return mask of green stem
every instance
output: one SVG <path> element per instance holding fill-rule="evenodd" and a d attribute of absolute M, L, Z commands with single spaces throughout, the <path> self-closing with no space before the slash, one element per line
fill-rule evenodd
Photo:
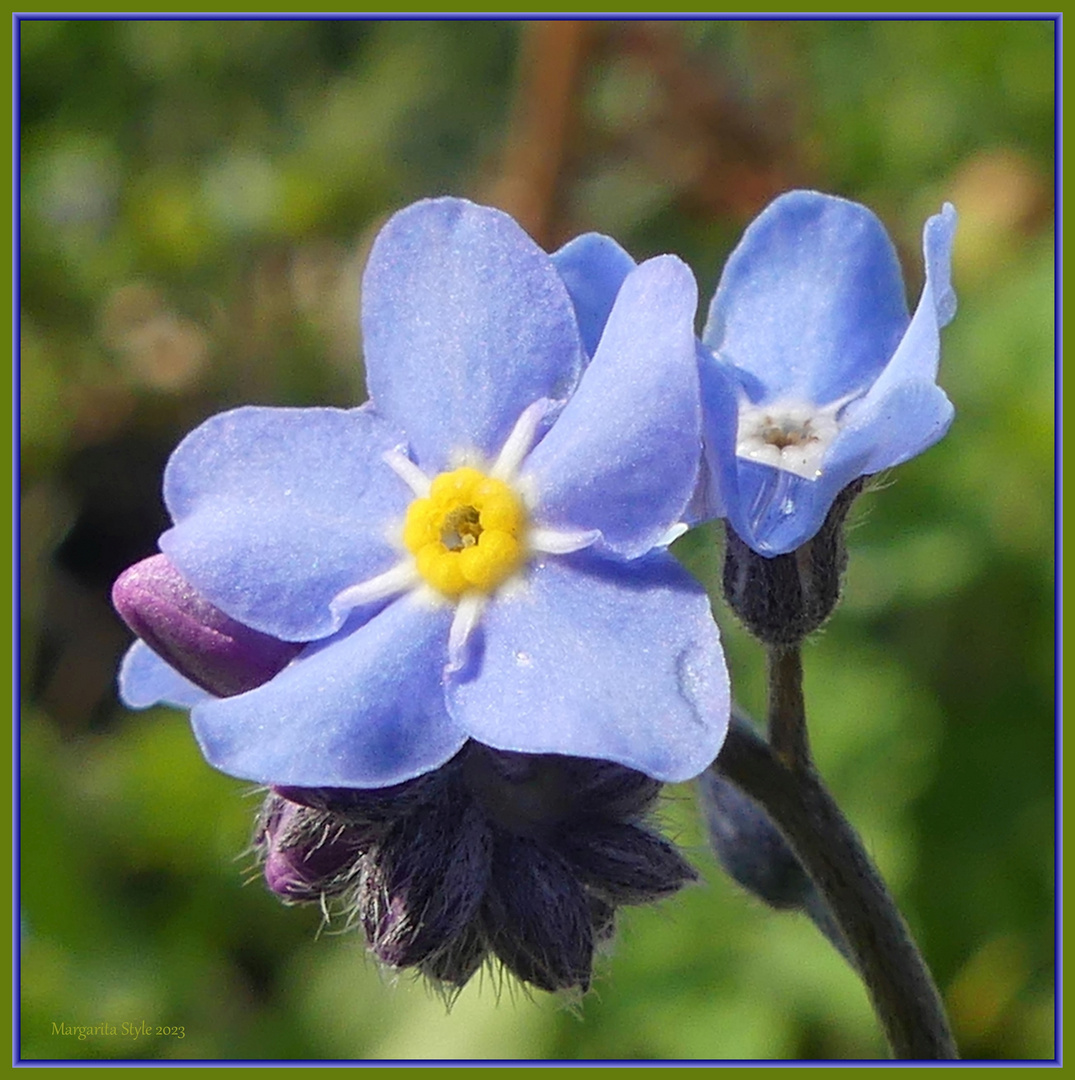
<path fill-rule="evenodd" d="M 811 762 L 807 731 L 802 681 L 803 676 L 800 644 L 786 646 L 770 646 L 769 653 L 769 740 L 773 750 L 786 766 L 793 769 L 808 769 Z"/>
<path fill-rule="evenodd" d="M 907 926 L 854 829 L 845 818 L 811 764 L 805 738 L 805 723 L 797 734 L 792 726 L 780 727 L 790 714 L 778 718 L 772 734 L 782 740 L 781 750 L 763 740 L 743 717 L 736 717 L 720 755 L 713 767 L 762 805 L 785 836 L 818 889 L 848 945 L 850 955 L 865 984 L 895 1058 L 907 1060 L 949 1060 L 959 1056 L 937 988 Z M 793 660 L 784 655 L 775 667 L 781 680 L 789 680 L 798 657 Z M 778 702 L 789 702 L 787 686 L 774 696 Z"/>

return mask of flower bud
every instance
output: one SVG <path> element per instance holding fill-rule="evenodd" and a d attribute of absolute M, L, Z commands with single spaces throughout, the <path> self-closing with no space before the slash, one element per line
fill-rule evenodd
<path fill-rule="evenodd" d="M 233 696 L 258 687 L 276 676 L 304 646 L 300 643 L 284 642 L 232 620 L 197 592 L 164 555 L 156 555 L 129 568 L 115 582 L 112 593 L 113 606 L 134 633 L 146 642 L 151 649 L 187 679 L 218 697 Z"/>
<path fill-rule="evenodd" d="M 434 952 L 418 965 L 418 970 L 436 984 L 444 984 L 453 989 L 461 989 L 478 970 L 488 955 L 488 947 L 476 923 L 473 923 L 442 948 Z"/>
<path fill-rule="evenodd" d="M 350 822 L 374 825 L 386 825 L 396 821 L 427 803 L 443 785 L 445 772 L 450 768 L 446 766 L 441 770 L 424 774 L 416 778 L 382 788 L 308 788 L 274 785 L 272 791 L 289 801 L 313 809 L 337 813 Z"/>
<path fill-rule="evenodd" d="M 617 907 L 665 898 L 698 876 L 673 846 L 648 827 L 644 818 L 659 793 L 660 783 L 629 768 L 605 761 L 501 751 L 470 741 L 449 763 L 416 779 L 380 789 L 274 787 L 267 799 L 255 843 L 269 887 L 288 902 L 321 900 L 329 917 L 337 913 L 363 929 L 369 949 L 380 962 L 395 969 L 413 967 L 450 994 L 465 985 L 490 955 L 522 981 L 549 991 L 585 991 L 590 983 L 595 949 L 613 937 Z"/>
<path fill-rule="evenodd" d="M 608 821 L 623 821 L 640 819 L 652 808 L 662 788 L 662 783 L 645 774 L 615 763 L 581 758 L 561 758 L 560 765 L 566 775 L 572 792 L 576 814 L 582 817 L 593 817 Z"/>
<path fill-rule="evenodd" d="M 779 910 L 802 907 L 814 885 L 785 839 L 762 808 L 729 780 L 710 768 L 698 780 L 711 845 L 723 869 L 738 883 L 770 906 Z"/>
<path fill-rule="evenodd" d="M 758 554 L 741 539 L 729 523 L 725 522 L 726 541 L 723 574 L 723 590 L 726 601 L 748 630 L 766 645 L 784 647 L 795 645 L 823 624 L 831 614 L 839 598 L 841 579 L 847 560 L 843 536 L 843 524 L 852 503 L 864 484 L 860 478 L 849 485 L 837 496 L 820 530 L 793 552 L 769 557 Z"/>
<path fill-rule="evenodd" d="M 774 909 L 803 911 L 844 957 L 850 960 L 848 948 L 840 930 L 814 884 L 789 844 L 761 806 L 715 769 L 709 769 L 697 778 L 711 846 L 722 867 L 739 885 Z"/>
<path fill-rule="evenodd" d="M 641 904 L 672 895 L 689 882 L 695 881 L 698 875 L 669 841 L 647 830 L 634 825 L 615 822 L 582 823 L 560 837 L 557 849 L 569 862 L 579 880 L 613 904 Z"/>
<path fill-rule="evenodd" d="M 353 826 L 339 818 L 289 801 L 271 792 L 263 807 L 254 845 L 264 863 L 263 871 L 267 886 L 284 900 L 296 902 L 311 902 L 342 892 L 350 885 L 358 865 L 358 859 L 371 842 L 371 830 Z"/>
<path fill-rule="evenodd" d="M 594 949 L 594 928 L 587 894 L 567 863 L 545 844 L 523 837 L 502 837 L 495 847 L 489 888 L 480 915 L 485 938 L 507 968 L 520 979 L 550 992 L 578 988 L 584 991 L 589 988 Z"/>
<path fill-rule="evenodd" d="M 491 836 L 483 815 L 474 804 L 462 804 L 449 789 L 419 812 L 408 816 L 390 830 L 369 856 L 356 902 L 370 949 L 382 962 L 394 967 L 415 966 L 441 952 L 467 930 L 479 907 L 489 879 Z"/>

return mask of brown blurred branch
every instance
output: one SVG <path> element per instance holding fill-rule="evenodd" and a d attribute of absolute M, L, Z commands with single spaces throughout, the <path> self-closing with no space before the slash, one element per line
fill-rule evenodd
<path fill-rule="evenodd" d="M 538 243 L 547 247 L 558 239 L 556 223 L 560 201 L 558 192 L 577 122 L 576 94 L 590 38 L 590 24 L 580 21 L 530 21 L 523 25 L 513 116 L 507 140 L 502 171 L 490 195 L 491 201 L 513 215 Z"/>
<path fill-rule="evenodd" d="M 765 111 L 740 103 L 731 85 L 714 70 L 699 66 L 673 24 L 641 21 L 621 23 L 612 45 L 648 69 L 661 87 L 665 101 L 650 131 L 643 133 L 653 163 L 664 170 L 676 164 L 681 196 L 707 214 L 718 217 L 750 218 L 780 192 L 802 184 L 802 170 L 791 138 L 772 117 L 786 115 L 791 103 L 771 101 Z"/>

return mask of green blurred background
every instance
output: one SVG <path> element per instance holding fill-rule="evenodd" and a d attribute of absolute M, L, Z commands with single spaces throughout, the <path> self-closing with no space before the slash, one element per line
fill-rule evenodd
<path fill-rule="evenodd" d="M 370 240 L 388 213 L 422 196 L 454 193 L 507 208 L 548 249 L 591 228 L 612 234 L 638 258 L 675 250 L 693 266 L 707 304 L 724 259 L 749 219 L 783 189 L 810 186 L 868 203 L 888 226 L 903 256 L 912 304 L 921 282 L 921 226 L 948 199 L 961 213 L 953 269 L 961 310 L 944 335 L 941 380 L 958 408 L 951 434 L 856 506 L 845 602 L 805 652 L 807 701 L 819 765 L 892 886 L 936 974 L 966 1057 L 1043 1058 L 1054 1055 L 1054 337 L 1054 24 L 1043 21 L 743 22 L 32 21 L 20 23 L 21 89 L 22 1054 L 32 1058 L 737 1058 L 883 1055 L 883 1045 L 859 982 L 804 918 L 772 913 L 733 887 L 707 854 L 691 787 L 671 789 L 662 816 L 702 870 L 704 882 L 657 908 L 628 910 L 592 993 L 577 1007 L 486 978 L 466 989 L 451 1012 L 420 984 L 379 974 L 355 934 L 320 934 L 317 911 L 284 908 L 263 890 L 244 855 L 257 803 L 246 786 L 202 762 L 182 713 L 128 713 L 115 701 L 114 668 L 130 637 L 108 607 L 109 583 L 124 566 L 152 552 L 164 523 L 159 477 L 170 448 L 203 417 L 236 403 L 353 405 L 364 398 L 357 319 L 359 277 Z M 718 604 L 737 696 L 756 713 L 764 702 L 762 656 Z M 680 542 L 690 566 L 711 576 L 719 556 L 716 531 Z M 53 1023 L 115 1025 L 118 1035 L 79 1039 L 51 1034 Z M 185 1038 L 123 1036 L 121 1024 L 183 1025 Z"/>

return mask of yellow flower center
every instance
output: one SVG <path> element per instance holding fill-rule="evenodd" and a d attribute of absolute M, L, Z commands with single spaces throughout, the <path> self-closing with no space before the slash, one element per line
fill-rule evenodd
<path fill-rule="evenodd" d="M 519 568 L 526 555 L 527 515 L 522 501 L 507 484 L 470 467 L 463 467 L 437 475 L 432 481 L 429 496 L 415 499 L 408 508 L 403 530 L 403 542 L 415 558 L 418 571 L 427 582 L 441 593 L 454 599 L 469 591 L 491 592 Z"/>

